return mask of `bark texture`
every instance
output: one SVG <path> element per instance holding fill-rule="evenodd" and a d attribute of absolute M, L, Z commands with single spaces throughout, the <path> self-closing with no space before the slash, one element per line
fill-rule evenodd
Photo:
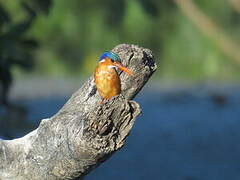
<path fill-rule="evenodd" d="M 115 47 L 112 51 L 118 53 L 121 59 L 123 64 L 136 73 L 132 77 L 120 72 L 122 92 L 119 96 L 114 97 L 104 104 L 100 104 L 101 99 L 94 84 L 93 76 L 88 79 L 83 85 L 68 101 L 57 114 L 50 118 L 42 120 L 38 128 L 25 136 L 21 138 L 12 140 L 0 140 L 0 180 L 49 180 L 72 179 L 78 179 L 82 178 L 91 170 L 99 165 L 117 150 L 122 147 L 134 123 L 135 118 L 141 113 L 140 106 L 132 100 L 148 80 L 157 67 L 153 59 L 152 51 L 133 45 L 122 44 Z"/>

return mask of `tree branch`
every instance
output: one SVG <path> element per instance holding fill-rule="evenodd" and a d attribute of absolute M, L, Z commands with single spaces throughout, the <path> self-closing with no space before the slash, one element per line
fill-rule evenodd
<path fill-rule="evenodd" d="M 175 2 L 182 11 L 196 26 L 200 31 L 216 42 L 216 45 L 227 55 L 233 60 L 239 64 L 240 62 L 240 50 L 239 52 L 240 46 L 231 38 L 213 21 L 202 11 L 201 11 L 195 3 L 191 0 L 175 0 Z"/>
<path fill-rule="evenodd" d="M 115 47 L 113 51 L 119 54 L 122 60 L 121 62 L 136 73 L 132 76 L 128 76 L 122 73 L 120 74 L 122 89 L 122 93 L 118 96 L 114 97 L 103 105 L 99 103 L 101 99 L 94 84 L 93 77 L 90 77 L 77 92 L 72 95 L 72 96 L 59 112 L 51 118 L 42 120 L 38 128 L 25 136 L 21 138 L 8 141 L 6 140 L 0 140 L 0 179 L 28 180 L 54 180 L 83 178 L 85 174 L 99 165 L 117 150 L 122 147 L 134 123 L 135 118 L 139 115 L 141 111 L 139 105 L 132 100 L 148 80 L 157 67 L 153 59 L 152 51 L 133 45 L 122 44 Z"/>

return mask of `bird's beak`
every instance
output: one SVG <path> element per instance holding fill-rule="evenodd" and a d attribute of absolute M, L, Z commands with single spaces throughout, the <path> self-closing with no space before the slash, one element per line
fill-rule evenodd
<path fill-rule="evenodd" d="M 115 62 L 113 63 L 114 65 L 115 66 L 120 69 L 120 70 L 125 72 L 129 75 L 133 75 L 134 73 L 126 67 L 121 64 L 120 62 Z"/>

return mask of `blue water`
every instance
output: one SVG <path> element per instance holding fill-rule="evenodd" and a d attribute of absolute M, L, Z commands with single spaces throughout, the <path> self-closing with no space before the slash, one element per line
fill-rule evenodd
<path fill-rule="evenodd" d="M 214 90 L 196 87 L 191 89 L 171 90 L 160 91 L 156 89 L 142 91 L 135 100 L 140 103 L 143 110 L 142 116 L 138 117 L 125 146 L 108 160 L 86 177 L 86 180 L 124 180 L 145 180 L 149 179 L 170 180 L 240 180 L 240 145 L 239 141 L 240 137 L 240 88 L 234 89 L 229 88 L 218 90 Z M 66 101 L 69 96 L 63 97 L 45 98 L 23 101 L 20 102 L 29 108 L 28 118 L 30 122 L 35 121 L 37 128 L 38 120 L 49 117 L 56 113 Z"/>
<path fill-rule="evenodd" d="M 143 116 L 137 119 L 136 123 L 128 139 L 125 147 L 120 151 L 115 154 L 112 158 L 90 174 L 86 179 L 88 180 L 111 179 L 144 180 L 148 179 L 171 180 L 240 180 L 240 145 L 239 141 L 240 135 L 240 94 L 228 94 L 222 93 L 226 96 L 225 102 L 218 103 L 213 101 L 211 95 L 184 91 L 175 93 L 160 93 L 152 92 L 145 96 L 143 95 L 136 99 L 141 103 L 143 111 Z"/>

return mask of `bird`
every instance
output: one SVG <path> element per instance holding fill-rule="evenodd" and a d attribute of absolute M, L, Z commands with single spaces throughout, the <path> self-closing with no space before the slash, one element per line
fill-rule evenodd
<path fill-rule="evenodd" d="M 121 64 L 120 62 L 121 60 L 119 56 L 115 53 L 111 51 L 106 51 L 100 56 L 99 61 L 94 73 L 94 80 L 97 90 L 102 98 L 101 104 L 102 104 L 107 100 L 108 100 L 112 97 L 120 94 L 121 92 L 121 81 L 119 77 L 119 73 L 115 70 L 118 69 L 128 74 L 129 75 L 133 75 L 133 72 L 126 67 Z"/>

